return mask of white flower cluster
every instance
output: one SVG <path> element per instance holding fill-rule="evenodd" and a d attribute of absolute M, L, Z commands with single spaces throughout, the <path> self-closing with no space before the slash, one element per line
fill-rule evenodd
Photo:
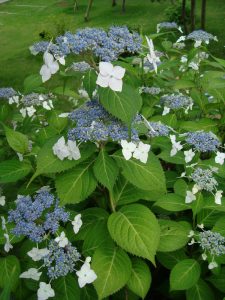
<path fill-rule="evenodd" d="M 81 158 L 80 150 L 76 144 L 76 141 L 74 141 L 68 140 L 67 145 L 64 137 L 62 137 L 54 144 L 53 149 L 53 153 L 61 160 L 65 160 L 63 159 L 67 158 L 70 160 L 77 160 Z"/>
<path fill-rule="evenodd" d="M 122 152 L 125 159 L 128 160 L 132 158 L 132 157 L 135 158 L 143 163 L 147 163 L 148 158 L 148 154 L 150 150 L 151 146 L 142 142 L 139 142 L 139 144 L 136 144 L 132 142 L 128 142 L 125 140 L 121 140 Z"/>

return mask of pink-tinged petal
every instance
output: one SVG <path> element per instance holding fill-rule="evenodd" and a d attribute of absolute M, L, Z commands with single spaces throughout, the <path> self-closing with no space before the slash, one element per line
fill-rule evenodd
<path fill-rule="evenodd" d="M 51 74 L 53 74 L 57 73 L 57 72 L 59 69 L 59 65 L 57 61 L 55 61 L 50 65 L 48 66 L 51 72 Z"/>
<path fill-rule="evenodd" d="M 99 74 L 97 79 L 96 84 L 100 86 L 105 88 L 109 86 L 109 84 L 110 76 L 103 76 L 100 74 Z"/>
<path fill-rule="evenodd" d="M 117 79 L 122 79 L 124 77 L 126 70 L 126 69 L 119 66 L 115 66 L 113 69 L 113 71 L 112 76 L 116 78 Z"/>
<path fill-rule="evenodd" d="M 111 63 L 107 62 L 100 62 L 99 65 L 100 74 L 104 76 L 107 76 L 112 74 L 113 70 L 113 65 Z"/>
<path fill-rule="evenodd" d="M 122 90 L 122 87 L 123 83 L 121 79 L 117 79 L 112 77 L 109 79 L 109 87 L 113 90 L 119 92 L 123 91 Z"/>
<path fill-rule="evenodd" d="M 54 58 L 53 55 L 48 52 L 45 52 L 43 58 L 46 65 L 52 64 L 54 62 Z"/>
<path fill-rule="evenodd" d="M 48 81 L 51 77 L 51 72 L 49 68 L 45 65 L 44 65 L 41 67 L 40 74 L 42 77 L 42 82 L 44 82 Z"/>

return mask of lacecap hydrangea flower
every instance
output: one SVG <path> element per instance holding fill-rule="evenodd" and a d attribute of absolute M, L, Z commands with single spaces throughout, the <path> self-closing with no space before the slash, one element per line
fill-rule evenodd
<path fill-rule="evenodd" d="M 160 99 L 160 104 L 164 106 L 163 116 L 164 115 L 169 114 L 170 110 L 175 110 L 184 109 L 185 113 L 188 113 L 188 109 L 192 109 L 193 103 L 193 101 L 191 97 L 184 95 L 180 93 L 173 93 L 175 94 L 171 94 L 163 95 Z"/>
<path fill-rule="evenodd" d="M 201 152 L 216 151 L 217 149 L 221 144 L 221 143 L 217 137 L 216 135 L 211 132 L 207 132 L 200 130 L 202 131 L 190 132 L 189 132 L 185 134 L 185 138 L 186 142 L 194 147 L 197 151 Z"/>

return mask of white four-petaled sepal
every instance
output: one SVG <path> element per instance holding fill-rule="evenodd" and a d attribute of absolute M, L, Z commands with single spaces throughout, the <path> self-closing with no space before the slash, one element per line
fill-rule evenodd
<path fill-rule="evenodd" d="M 32 279 L 36 281 L 39 281 L 40 277 L 42 273 L 43 272 L 38 272 L 38 269 L 34 268 L 31 268 L 26 271 L 22 273 L 21 273 L 19 277 L 22 278 L 28 279 Z"/>
<path fill-rule="evenodd" d="M 148 154 L 150 150 L 151 146 L 147 144 L 142 143 L 144 142 L 139 142 L 138 146 L 135 149 L 133 155 L 133 157 L 139 160 L 143 163 L 147 163 L 148 158 Z"/>
<path fill-rule="evenodd" d="M 54 59 L 53 55 L 46 51 L 44 54 L 43 58 L 44 62 L 44 65 L 41 67 L 40 74 L 42 77 L 42 82 L 44 82 L 48 81 L 51 77 L 51 75 L 55 74 L 59 69 L 59 65 L 57 61 Z"/>
<path fill-rule="evenodd" d="M 12 250 L 13 247 L 11 243 L 10 244 L 9 236 L 6 232 L 4 235 L 4 236 L 6 240 L 4 247 L 5 252 L 9 252 L 11 248 Z"/>
<path fill-rule="evenodd" d="M 5 196 L 0 196 L 0 205 L 3 206 L 5 205 Z"/>
<path fill-rule="evenodd" d="M 201 189 L 197 184 L 194 184 L 193 189 L 192 187 L 192 192 L 194 195 L 198 193 Z"/>
<path fill-rule="evenodd" d="M 223 191 L 222 190 L 218 190 L 215 195 L 215 203 L 219 205 L 223 204 L 221 203 L 222 195 Z"/>
<path fill-rule="evenodd" d="M 218 267 L 218 264 L 214 261 L 210 263 L 209 262 L 208 269 L 210 270 Z"/>
<path fill-rule="evenodd" d="M 168 114 L 170 112 L 170 108 L 165 106 L 164 105 L 164 109 L 162 114 L 163 116 Z"/>
<path fill-rule="evenodd" d="M 40 282 L 38 291 L 37 292 L 38 300 L 47 300 L 47 299 L 55 296 L 55 292 L 54 291 L 51 287 L 50 283 L 48 284 L 47 284 L 44 282 Z"/>
<path fill-rule="evenodd" d="M 62 231 L 60 235 L 61 236 L 59 236 L 56 238 L 55 239 L 56 242 L 58 243 L 59 247 L 64 248 L 67 244 L 68 246 L 68 241 L 69 243 L 68 239 L 63 231 Z"/>
<path fill-rule="evenodd" d="M 74 232 L 76 235 L 79 231 L 83 223 L 81 218 L 81 214 L 79 214 L 75 216 L 73 221 L 72 222 Z"/>
<path fill-rule="evenodd" d="M 197 224 L 197 227 L 203 230 L 204 228 L 204 224 Z"/>
<path fill-rule="evenodd" d="M 187 203 L 191 203 L 196 200 L 196 196 L 190 191 L 188 191 L 186 192 L 185 203 L 189 204 Z"/>
<path fill-rule="evenodd" d="M 63 160 L 70 155 L 70 153 L 66 144 L 65 139 L 66 138 L 62 137 L 54 144 L 53 148 L 53 152 L 55 156 L 56 155 L 60 160 Z"/>
<path fill-rule="evenodd" d="M 125 140 L 121 140 L 122 152 L 125 159 L 128 160 L 132 157 L 133 153 L 134 152 L 136 148 L 136 144 L 132 142 L 128 142 Z"/>
<path fill-rule="evenodd" d="M 99 72 L 96 84 L 104 88 L 108 87 L 114 91 L 121 92 L 122 90 L 123 83 L 122 78 L 124 77 L 125 73 L 126 70 L 123 68 L 119 66 L 113 66 L 111 63 L 107 62 L 100 62 L 99 65 Z"/>
<path fill-rule="evenodd" d="M 30 256 L 31 257 L 33 261 L 38 261 L 40 260 L 45 256 L 49 254 L 49 250 L 46 248 L 39 249 L 37 248 L 32 248 L 32 251 L 31 249 L 28 253 L 27 251 L 28 256 Z"/>
<path fill-rule="evenodd" d="M 184 151 L 185 161 L 187 163 L 191 162 L 195 155 L 195 152 L 191 149 L 187 151 Z"/>
<path fill-rule="evenodd" d="M 189 237 L 193 237 L 195 234 L 196 233 L 192 230 L 190 230 L 188 236 Z"/>
<path fill-rule="evenodd" d="M 224 163 L 225 157 L 225 153 L 224 153 L 217 151 L 216 153 L 215 162 L 221 165 L 225 164 Z"/>
<path fill-rule="evenodd" d="M 174 135 L 170 135 L 170 139 L 172 144 L 172 148 L 170 154 L 171 157 L 175 155 L 176 155 L 177 152 L 183 148 L 183 145 L 182 147 L 181 142 L 176 142 L 176 136 Z"/>
<path fill-rule="evenodd" d="M 81 288 L 85 286 L 87 284 L 89 284 L 93 282 L 97 279 L 97 276 L 95 272 L 91 269 L 90 264 L 91 258 L 89 257 L 87 257 L 85 261 L 80 270 L 76 272 L 76 274 L 78 277 L 78 283 L 80 287 Z"/>
<path fill-rule="evenodd" d="M 147 45 L 148 43 L 149 53 L 148 52 L 147 57 L 148 61 L 152 64 L 155 71 L 157 74 L 157 63 L 160 62 L 160 58 L 158 57 L 157 56 L 154 50 L 154 45 L 152 39 L 149 39 L 146 35 Z"/>

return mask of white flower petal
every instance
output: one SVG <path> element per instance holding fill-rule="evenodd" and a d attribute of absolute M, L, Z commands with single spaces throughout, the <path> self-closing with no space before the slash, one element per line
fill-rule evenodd
<path fill-rule="evenodd" d="M 121 79 L 117 79 L 113 77 L 112 76 L 109 80 L 109 87 L 114 91 L 121 92 L 122 90 L 123 83 Z"/>
<path fill-rule="evenodd" d="M 42 77 L 42 82 L 44 82 L 48 81 L 51 77 L 51 72 L 49 68 L 48 69 L 47 65 L 44 65 L 41 67 L 40 74 Z"/>
<path fill-rule="evenodd" d="M 46 51 L 43 56 L 43 58 L 44 62 L 47 66 L 52 64 L 54 62 L 54 58 L 53 55 Z"/>
<path fill-rule="evenodd" d="M 112 76 L 117 79 L 122 79 L 124 77 L 126 70 L 126 69 L 119 66 L 115 66 L 113 69 Z"/>
<path fill-rule="evenodd" d="M 59 65 L 57 61 L 54 61 L 52 64 L 48 65 L 48 67 L 50 70 L 51 74 L 53 74 L 57 73 L 57 72 L 59 69 Z"/>
<path fill-rule="evenodd" d="M 22 273 L 21 273 L 19 277 L 22 278 L 28 279 L 32 279 L 36 281 L 39 281 L 40 277 L 42 273 L 43 272 L 37 272 L 39 271 L 35 268 L 31 268 L 26 271 Z"/>
<path fill-rule="evenodd" d="M 100 73 L 99 72 L 98 77 L 96 83 L 98 85 L 105 88 L 109 86 L 109 82 L 110 76 L 108 75 L 109 76 L 104 76 Z"/>
<path fill-rule="evenodd" d="M 108 62 L 100 62 L 99 65 L 100 74 L 103 76 L 107 76 L 112 74 L 113 70 L 113 68 L 114 68 L 112 64 Z"/>

